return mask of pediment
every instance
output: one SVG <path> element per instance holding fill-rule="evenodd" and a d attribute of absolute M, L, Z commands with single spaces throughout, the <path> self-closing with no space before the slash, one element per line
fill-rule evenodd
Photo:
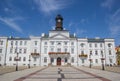
<path fill-rule="evenodd" d="M 52 36 L 49 38 L 58 39 L 66 39 L 70 38 L 62 34 L 58 33 L 58 34 Z"/>

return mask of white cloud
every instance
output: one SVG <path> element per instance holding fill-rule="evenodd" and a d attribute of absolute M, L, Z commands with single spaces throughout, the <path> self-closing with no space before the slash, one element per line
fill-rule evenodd
<path fill-rule="evenodd" d="M 120 35 L 120 9 L 118 9 L 115 13 L 110 16 L 109 27 L 110 32 L 112 36 L 116 36 Z"/>
<path fill-rule="evenodd" d="M 111 9 L 113 5 L 115 0 L 104 0 L 104 1 L 102 4 L 101 2 L 101 6 L 106 8 Z"/>
<path fill-rule="evenodd" d="M 15 18 L 4 18 L 0 17 L 0 21 L 4 23 L 8 26 L 17 31 L 21 33 L 23 33 L 22 28 L 21 30 L 20 26 L 14 21 L 19 18 L 13 19 Z"/>
<path fill-rule="evenodd" d="M 71 2 L 70 1 L 72 0 L 34 0 L 35 4 L 37 5 L 39 10 L 45 12 L 46 13 L 50 13 L 50 12 L 62 9 L 68 6 Z"/>
<path fill-rule="evenodd" d="M 78 35 L 88 32 L 86 30 L 80 29 L 77 28 L 76 30 L 76 34 Z"/>

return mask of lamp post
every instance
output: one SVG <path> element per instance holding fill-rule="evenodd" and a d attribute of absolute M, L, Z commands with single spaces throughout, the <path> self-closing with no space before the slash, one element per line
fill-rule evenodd
<path fill-rule="evenodd" d="M 102 70 L 105 70 L 104 62 L 105 58 L 103 57 L 103 53 L 102 56 L 101 60 L 102 64 Z"/>
<path fill-rule="evenodd" d="M 29 60 L 28 68 L 30 68 L 30 64 L 31 58 L 30 60 L 30 56 L 29 54 L 29 58 L 28 62 Z"/>
<path fill-rule="evenodd" d="M 18 71 L 18 60 L 19 62 L 18 52 L 17 55 L 15 59 L 16 61 L 16 71 Z"/>
<path fill-rule="evenodd" d="M 90 53 L 89 58 L 90 63 L 89 68 L 91 68 L 92 64 L 91 65 L 92 59 L 91 60 L 91 55 Z"/>

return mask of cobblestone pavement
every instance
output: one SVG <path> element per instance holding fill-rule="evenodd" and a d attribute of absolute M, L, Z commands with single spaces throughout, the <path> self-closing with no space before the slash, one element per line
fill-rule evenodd
<path fill-rule="evenodd" d="M 60 66 L 62 67 L 41 67 L 29 69 L 22 71 L 20 71 L 12 73 L 6 74 L 2 76 L 0 76 L 0 81 L 9 81 L 7 80 L 12 81 L 119 81 L 120 79 L 120 75 L 119 73 L 115 73 L 111 72 L 98 70 L 96 69 L 92 69 L 84 67 L 64 67 Z M 10 77 L 7 77 L 8 76 Z M 8 78 L 5 78 L 6 77 Z"/>
<path fill-rule="evenodd" d="M 18 79 L 14 80 L 17 81 L 74 81 L 72 80 L 77 81 L 111 81 L 107 79 L 96 75 L 90 73 L 86 71 L 84 71 L 78 68 L 72 67 L 48 67 L 50 68 L 43 69 L 35 72 L 24 77 L 22 77 Z"/>
<path fill-rule="evenodd" d="M 120 66 L 115 66 L 109 67 L 111 66 L 105 66 L 105 70 L 108 71 L 120 73 Z M 102 67 L 100 66 L 94 66 L 91 68 L 96 69 L 102 70 Z"/>
<path fill-rule="evenodd" d="M 1 66 L 0 69 L 0 75 L 7 73 L 8 73 L 16 71 L 16 67 L 14 66 Z M 19 71 L 22 70 L 29 68 L 26 66 L 19 66 L 18 69 Z"/>

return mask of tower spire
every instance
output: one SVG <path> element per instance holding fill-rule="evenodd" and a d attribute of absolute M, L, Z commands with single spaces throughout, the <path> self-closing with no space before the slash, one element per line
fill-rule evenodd
<path fill-rule="evenodd" d="M 59 14 L 58 14 L 55 19 L 56 23 L 56 27 L 55 30 L 60 31 L 64 30 L 63 29 L 63 19 L 61 15 Z"/>

